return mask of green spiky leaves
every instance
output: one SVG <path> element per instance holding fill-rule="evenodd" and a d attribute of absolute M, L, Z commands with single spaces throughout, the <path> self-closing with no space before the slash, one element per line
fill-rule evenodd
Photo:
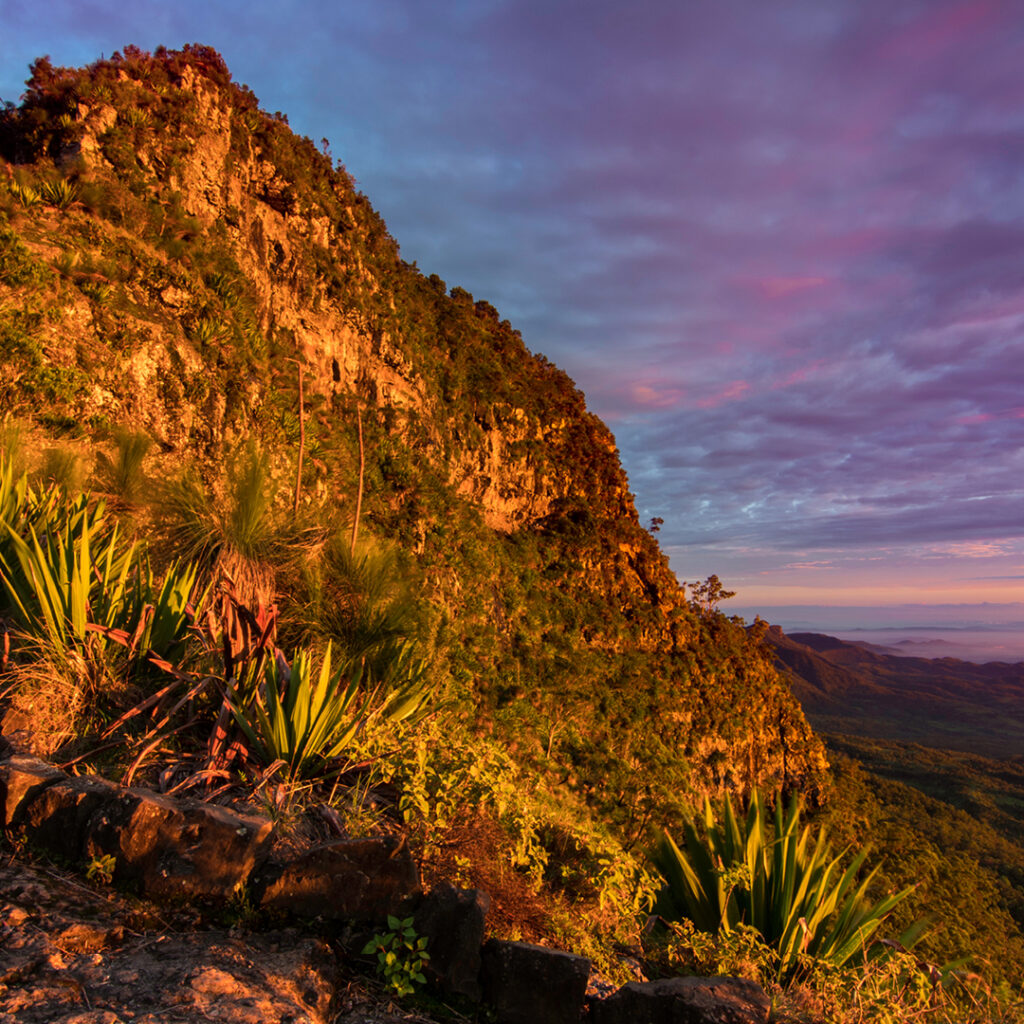
<path fill-rule="evenodd" d="M 913 891 L 913 886 L 873 902 L 867 897 L 878 868 L 857 880 L 869 851 L 862 850 L 843 868 L 849 849 L 834 855 L 825 832 L 801 823 L 801 801 L 795 797 L 784 814 L 780 798 L 770 826 L 761 794 L 755 790 L 745 817 L 736 815 L 731 800 L 726 796 L 719 816 L 706 800 L 701 831 L 693 824 L 684 825 L 682 847 L 666 832 L 653 858 L 664 882 L 655 910 L 667 920 L 689 919 L 702 931 L 713 933 L 752 927 L 778 955 L 781 975 L 790 975 L 807 959 L 839 967 L 871 948 L 876 930 L 895 907 Z"/>

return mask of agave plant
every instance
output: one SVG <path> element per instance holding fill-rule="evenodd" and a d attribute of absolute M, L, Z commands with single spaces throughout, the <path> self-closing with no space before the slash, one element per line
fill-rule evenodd
<path fill-rule="evenodd" d="M 849 852 L 848 848 L 834 855 L 824 829 L 815 832 L 810 825 L 801 827 L 801 801 L 795 797 L 784 814 L 779 798 L 774 815 L 774 832 L 769 829 L 763 797 L 755 789 L 745 818 L 737 816 L 728 795 L 724 800 L 720 822 L 710 802 L 705 800 L 702 833 L 692 824 L 685 824 L 683 848 L 666 832 L 653 860 L 664 881 L 655 909 L 666 920 L 690 919 L 699 930 L 711 933 L 753 928 L 778 953 L 781 975 L 790 975 L 808 958 L 838 967 L 869 950 L 878 927 L 896 906 L 914 890 L 913 886 L 872 903 L 866 897 L 878 867 L 857 881 L 869 851 L 861 850 L 844 869 L 841 865 Z M 912 936 L 919 936 L 921 927 L 916 925 Z"/>
<path fill-rule="evenodd" d="M 7 185 L 10 191 L 21 203 L 25 208 L 30 209 L 38 205 L 42 200 L 40 193 L 33 186 L 16 181 L 12 181 Z"/>
<path fill-rule="evenodd" d="M 66 209 L 77 200 L 79 193 L 79 185 L 62 178 L 46 181 L 40 186 L 39 195 L 44 201 L 62 210 Z"/>
<path fill-rule="evenodd" d="M 316 773 L 328 763 L 352 751 L 363 732 L 372 724 L 393 728 L 420 715 L 427 695 L 422 673 L 381 693 L 381 687 L 374 687 L 362 665 L 332 666 L 332 648 L 329 643 L 317 671 L 309 651 L 298 649 L 290 667 L 280 652 L 263 662 L 261 674 L 243 681 L 229 692 L 233 716 L 247 739 L 252 754 L 265 766 L 283 763 L 290 782 Z"/>
<path fill-rule="evenodd" d="M 58 489 L 41 496 L 22 477 L 16 479 L 7 460 L 0 460 L 0 602 L 21 633 L 45 645 L 56 658 L 83 645 L 89 632 L 118 641 L 140 659 L 152 653 L 165 659 L 178 653 L 189 621 L 189 602 L 196 583 L 197 569 L 186 563 L 172 563 L 159 584 L 139 544 L 123 540 L 116 526 L 108 525 L 104 502 L 91 503 L 84 494 L 72 499 Z"/>

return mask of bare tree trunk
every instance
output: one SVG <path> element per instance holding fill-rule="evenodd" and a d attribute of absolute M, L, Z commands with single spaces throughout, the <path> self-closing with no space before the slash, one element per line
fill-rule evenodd
<path fill-rule="evenodd" d="M 350 553 L 354 558 L 357 542 L 363 492 L 365 463 L 363 433 L 361 419 L 361 404 L 357 404 L 357 418 L 359 449 L 359 474 L 356 506 L 352 532 Z"/>
<path fill-rule="evenodd" d="M 294 499 L 294 514 L 298 514 L 300 502 L 305 439 L 304 418 L 303 368 L 303 367 L 300 362 L 298 369 L 299 420 L 299 447 Z"/>

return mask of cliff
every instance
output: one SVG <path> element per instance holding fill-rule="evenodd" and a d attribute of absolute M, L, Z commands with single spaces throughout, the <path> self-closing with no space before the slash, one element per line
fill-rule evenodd
<path fill-rule="evenodd" d="M 92 450 L 121 426 L 146 432 L 160 444 L 151 473 L 169 477 L 191 463 L 211 477 L 244 439 L 256 438 L 270 455 L 284 503 L 288 500 L 304 415 L 303 516 L 355 515 L 361 428 L 366 458 L 364 516 L 368 530 L 399 545 L 434 616 L 432 642 L 451 693 L 472 709 L 473 728 L 503 735 L 519 757 L 541 765 L 637 838 L 652 820 L 673 818 L 691 793 L 775 785 L 820 794 L 826 768 L 823 750 L 759 641 L 716 612 L 691 608 L 654 539 L 641 527 L 612 436 L 565 374 L 526 347 L 519 334 L 492 306 L 405 263 L 382 221 L 342 167 L 290 130 L 284 115 L 263 113 L 249 89 L 235 85 L 219 56 L 203 46 L 148 55 L 132 48 L 82 70 L 35 62 L 22 104 L 0 113 L 0 210 L 0 347 L 2 407 L 30 421 L 40 444 Z"/>

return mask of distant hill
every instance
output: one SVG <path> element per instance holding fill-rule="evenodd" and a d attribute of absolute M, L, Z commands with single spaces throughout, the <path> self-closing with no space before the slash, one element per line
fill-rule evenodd
<path fill-rule="evenodd" d="M 774 625 L 765 636 L 774 649 L 778 666 L 789 675 L 793 691 L 813 726 L 820 731 L 907 742 L 995 757 L 1012 757 L 1024 751 L 1024 664 L 989 663 L 977 664 L 952 658 L 931 659 L 893 655 L 874 645 L 847 642 L 819 633 L 786 633 Z"/>

